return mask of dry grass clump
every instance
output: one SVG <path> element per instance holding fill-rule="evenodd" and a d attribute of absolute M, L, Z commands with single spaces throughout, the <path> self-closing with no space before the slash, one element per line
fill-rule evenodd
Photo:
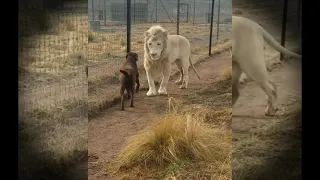
<path fill-rule="evenodd" d="M 219 179 L 231 179 L 231 151 L 232 139 L 231 132 L 223 128 L 213 128 L 204 123 L 195 116 L 180 113 L 168 113 L 152 126 L 146 130 L 136 135 L 129 138 L 126 145 L 121 151 L 113 163 L 107 169 L 116 175 L 124 172 L 137 174 L 150 177 L 150 171 L 155 170 L 157 177 L 166 177 L 170 175 L 184 179 L 183 177 L 201 175 L 201 171 L 205 174 L 217 177 L 224 177 Z M 192 166 L 199 166 L 195 170 Z M 148 172 L 144 171 L 148 168 Z"/>

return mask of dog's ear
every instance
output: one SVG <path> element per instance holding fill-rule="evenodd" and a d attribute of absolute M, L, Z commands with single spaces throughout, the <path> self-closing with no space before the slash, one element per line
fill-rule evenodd
<path fill-rule="evenodd" d="M 126 54 L 126 60 L 128 57 L 129 53 Z"/>

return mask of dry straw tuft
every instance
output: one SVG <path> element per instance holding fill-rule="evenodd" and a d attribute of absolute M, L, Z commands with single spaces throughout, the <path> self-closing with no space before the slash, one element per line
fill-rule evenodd
<path fill-rule="evenodd" d="M 121 151 L 113 163 L 109 166 L 109 170 L 113 173 L 118 173 L 122 170 L 137 167 L 153 167 L 162 168 L 172 164 L 188 161 L 191 162 L 213 162 L 224 166 L 231 163 L 230 156 L 232 143 L 231 142 L 232 137 L 230 132 L 223 129 L 210 127 L 198 119 L 197 117 L 186 114 L 179 113 L 177 106 L 174 106 L 174 103 L 179 104 L 174 98 L 169 98 L 169 112 L 164 116 L 154 125 L 150 128 L 129 138 L 125 147 Z"/>

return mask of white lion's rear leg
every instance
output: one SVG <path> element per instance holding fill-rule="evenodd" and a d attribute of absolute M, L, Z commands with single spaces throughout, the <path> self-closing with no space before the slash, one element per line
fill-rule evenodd
<path fill-rule="evenodd" d="M 232 65 L 232 106 L 234 106 L 234 105 L 238 99 L 240 94 L 239 93 L 239 82 L 240 84 L 239 80 L 242 73 L 242 71 L 238 64 L 235 62 L 233 62 Z"/>
<path fill-rule="evenodd" d="M 267 116 L 271 116 L 275 115 L 276 111 L 275 104 L 277 96 L 277 90 L 275 84 L 274 84 L 269 80 L 268 73 L 264 57 L 264 40 L 262 36 L 251 36 L 251 39 L 247 39 L 248 43 L 245 49 L 249 50 L 250 48 L 250 51 L 239 51 L 238 58 L 242 57 L 240 58 L 242 59 L 237 59 L 238 63 L 242 70 L 248 77 L 257 82 L 258 82 L 261 88 L 266 94 L 268 103 L 265 110 L 265 115 Z"/>
<path fill-rule="evenodd" d="M 260 83 L 260 86 L 264 91 L 267 94 L 266 97 L 268 104 L 265 110 L 265 115 L 268 116 L 274 116 L 277 110 L 275 107 L 275 105 L 277 97 L 277 90 L 276 85 L 272 82 L 273 81 L 267 80 Z"/>
<path fill-rule="evenodd" d="M 181 60 L 179 59 L 175 61 L 176 64 L 180 72 L 180 78 L 174 82 L 176 83 L 175 84 L 181 85 L 182 84 L 184 75 L 183 76 L 183 71 L 181 63 Z"/>
<path fill-rule="evenodd" d="M 246 73 L 248 77 L 256 81 L 260 85 L 261 89 L 265 92 L 267 96 L 266 97 L 268 103 L 266 108 L 265 111 L 265 115 L 268 116 L 274 116 L 276 112 L 275 104 L 277 97 L 277 90 L 275 84 L 270 81 L 268 77 L 268 74 L 266 66 L 264 61 L 264 57 L 257 56 L 253 55 L 252 57 L 248 57 L 248 61 L 246 61 L 252 65 L 250 66 L 244 65 L 242 66 L 242 70 Z M 256 53 L 259 54 L 263 54 L 262 50 L 261 53 Z M 256 51 L 260 50 L 257 47 Z"/>
<path fill-rule="evenodd" d="M 245 83 L 248 78 L 246 74 L 244 73 L 242 73 L 240 77 L 239 82 L 241 84 Z"/>
<path fill-rule="evenodd" d="M 188 84 L 189 78 L 188 71 L 190 64 L 189 65 L 189 60 L 188 58 L 186 59 L 182 59 L 181 63 L 182 62 L 183 79 L 182 83 L 180 87 L 182 89 L 186 89 L 188 88 Z"/>

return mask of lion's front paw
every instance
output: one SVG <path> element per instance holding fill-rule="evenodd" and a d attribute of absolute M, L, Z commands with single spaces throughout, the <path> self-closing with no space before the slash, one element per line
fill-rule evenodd
<path fill-rule="evenodd" d="M 151 96 L 155 96 L 159 94 L 155 91 L 151 90 L 150 90 L 145 94 L 150 97 Z"/>
<path fill-rule="evenodd" d="M 166 89 L 159 89 L 158 91 L 159 95 L 167 95 L 167 93 Z"/>

